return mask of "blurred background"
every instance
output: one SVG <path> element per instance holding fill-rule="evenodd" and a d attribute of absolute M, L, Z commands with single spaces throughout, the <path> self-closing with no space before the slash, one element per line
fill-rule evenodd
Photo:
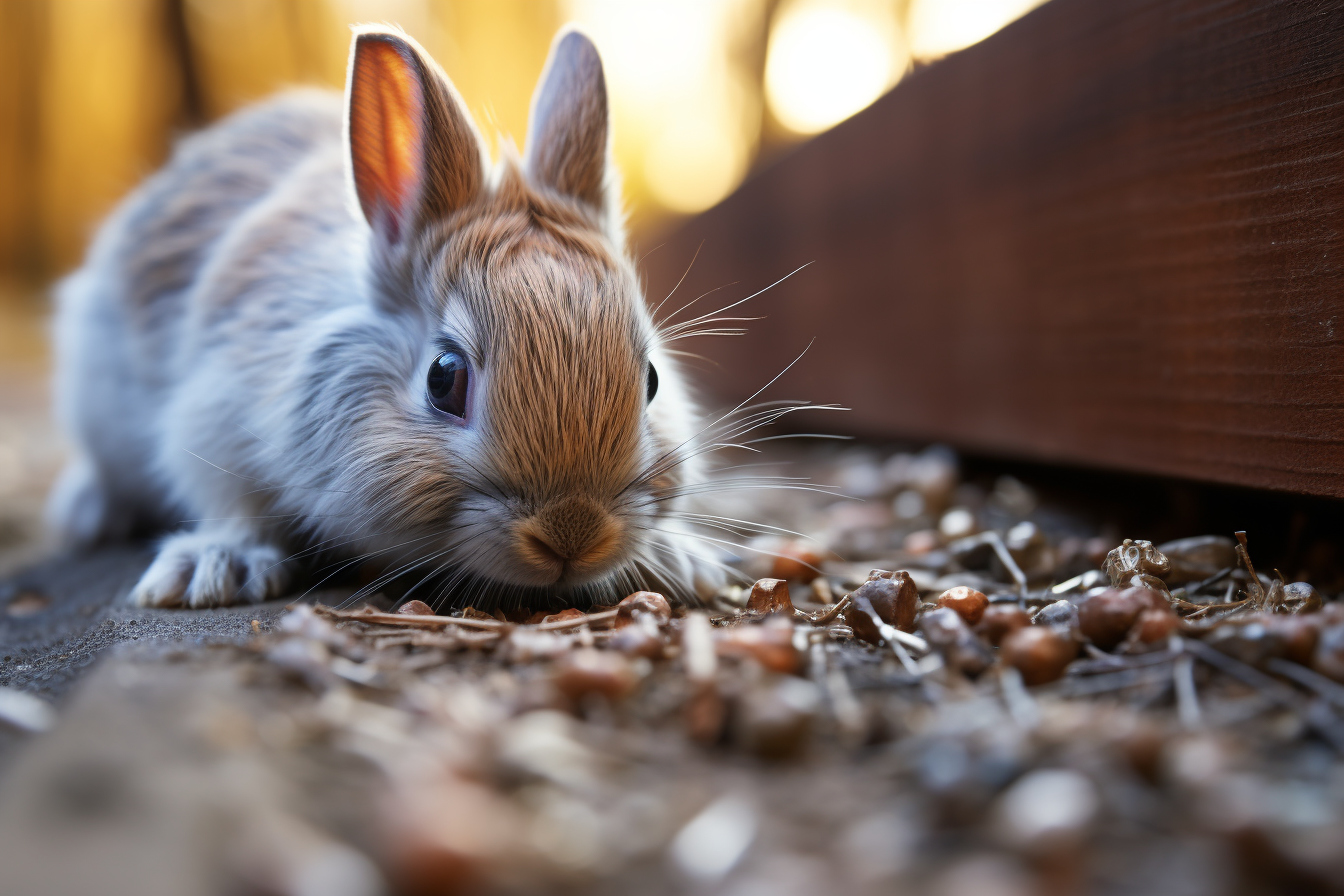
<path fill-rule="evenodd" d="M 918 65 L 979 41 L 1042 2 L 1037 0 L 5 0 L 0 5 L 0 275 L 12 284 L 36 284 L 75 266 L 95 224 L 125 192 L 164 161 L 174 138 L 288 85 L 312 84 L 342 87 L 352 23 L 376 21 L 399 23 L 439 59 L 488 135 L 524 135 L 530 96 L 555 30 L 568 21 L 582 24 L 603 51 L 611 94 L 615 146 L 635 231 L 647 239 L 679 216 L 704 210 L 730 193 L 756 164 L 863 109 Z"/>

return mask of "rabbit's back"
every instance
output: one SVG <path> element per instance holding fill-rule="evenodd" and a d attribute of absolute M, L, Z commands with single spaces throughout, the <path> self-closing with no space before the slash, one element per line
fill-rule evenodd
<path fill-rule="evenodd" d="M 181 381 L 181 352 L 201 276 L 248 213 L 281 188 L 304 160 L 340 147 L 342 118 L 340 94 L 313 90 L 292 92 L 242 111 L 180 142 L 168 163 L 129 195 L 99 230 L 84 265 L 57 288 L 55 392 L 58 412 L 80 455 L 52 498 L 53 523 L 73 541 L 92 541 L 119 534 L 116 530 L 146 524 L 155 527 L 171 522 L 175 508 L 152 462 L 161 441 L 161 411 Z M 344 186 L 337 177 L 331 188 L 338 193 Z M 108 520 L 124 521 L 113 529 Z"/>
<path fill-rule="evenodd" d="M 88 263 L 100 277 L 121 285 L 124 291 L 116 297 L 128 315 L 148 357 L 168 357 L 164 340 L 170 338 L 184 311 L 184 299 L 223 236 L 246 211 L 270 194 L 302 161 L 320 149 L 340 144 L 341 106 L 339 94 L 321 91 L 294 91 L 245 110 L 181 142 L 169 163 L 135 192 L 104 229 Z"/>

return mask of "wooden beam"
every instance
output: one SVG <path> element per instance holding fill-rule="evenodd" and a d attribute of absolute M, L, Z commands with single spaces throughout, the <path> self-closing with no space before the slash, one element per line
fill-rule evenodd
<path fill-rule="evenodd" d="M 939 440 L 993 453 L 1344 497 L 1344 4 L 1304 0 L 1054 0 L 988 40 L 914 74 L 869 109 L 770 165 L 718 206 L 687 222 L 644 262 L 651 296 L 662 298 L 704 245 L 678 297 L 738 281 L 701 304 L 761 287 L 805 261 L 813 265 L 747 306 L 767 315 L 745 338 L 700 340 L 692 348 L 722 365 L 707 381 L 718 400 L 740 400 L 768 380 L 814 337 L 817 343 L 782 391 L 851 406 L 838 431 Z"/>

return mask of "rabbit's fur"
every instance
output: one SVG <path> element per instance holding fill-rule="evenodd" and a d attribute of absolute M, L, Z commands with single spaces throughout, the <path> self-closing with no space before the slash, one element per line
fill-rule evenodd
<path fill-rule="evenodd" d="M 183 142 L 168 165 L 136 191 L 102 228 L 83 267 L 59 286 L 57 326 L 57 406 L 78 452 L 52 494 L 52 522 L 71 543 L 88 544 L 148 527 L 172 530 L 131 595 L 139 605 L 202 607 L 261 600 L 284 593 L 297 556 L 371 558 L 389 572 L 448 573 L 440 593 L 460 602 L 613 598 L 636 586 L 660 586 L 685 599 L 715 586 L 715 572 L 668 515 L 699 468 L 686 450 L 699 430 L 686 389 L 649 316 L 632 262 L 624 253 L 600 59 L 588 39 L 571 30 L 559 35 L 536 95 L 523 161 L 506 147 L 497 167 L 447 77 L 411 39 L 393 28 L 364 28 L 354 36 L 346 98 L 314 91 L 292 93 L 249 109 Z M 472 364 L 465 422 L 436 411 L 426 399 L 426 370 L 451 339 Z M 646 402 L 647 364 L 659 374 L 657 396 Z"/>

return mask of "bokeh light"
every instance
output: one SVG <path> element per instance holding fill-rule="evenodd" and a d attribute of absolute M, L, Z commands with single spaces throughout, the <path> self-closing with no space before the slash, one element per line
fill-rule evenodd
<path fill-rule="evenodd" d="M 1044 2 L 1046 0 L 912 0 L 907 21 L 910 49 L 917 59 L 933 59 L 964 48 L 983 40 Z"/>
<path fill-rule="evenodd" d="M 869 105 L 895 82 L 904 71 L 908 57 L 889 3 L 840 3 L 823 0 L 798 0 L 780 8 L 770 32 L 765 73 L 765 88 L 772 113 L 787 128 L 803 135 L 825 130 Z"/>
<path fill-rule="evenodd" d="M 671 211 L 687 213 L 706 209 L 727 195 L 745 175 L 759 138 L 761 109 L 755 74 L 744 63 L 738 48 L 750 39 L 764 12 L 761 0 L 572 0 L 564 5 L 567 18 L 580 24 L 595 40 L 603 57 L 611 97 L 615 150 L 630 193 L 644 195 Z"/>

